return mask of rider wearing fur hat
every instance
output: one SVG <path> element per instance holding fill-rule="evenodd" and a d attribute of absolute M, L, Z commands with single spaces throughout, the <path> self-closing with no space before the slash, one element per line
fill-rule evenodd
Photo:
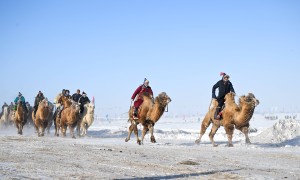
<path fill-rule="evenodd" d="M 150 86 L 149 87 L 149 82 L 145 77 L 144 82 L 144 83 L 137 88 L 133 94 L 131 98 L 131 101 L 135 100 L 134 103 L 134 117 L 132 118 L 137 119 L 138 119 L 137 115 L 138 113 L 138 109 L 143 102 L 142 96 L 144 93 L 148 94 L 152 99 L 153 97 L 153 92 Z"/>
<path fill-rule="evenodd" d="M 222 119 L 221 118 L 221 114 L 220 113 L 224 104 L 225 100 L 225 95 L 230 92 L 236 93 L 235 92 L 232 84 L 229 80 L 230 76 L 225 73 L 221 72 L 220 74 L 222 77 L 222 79 L 220 80 L 213 86 L 212 91 L 212 98 L 217 100 L 218 102 L 218 106 L 217 106 L 214 118 L 218 120 Z M 219 90 L 218 96 L 216 96 L 215 92 L 218 87 L 218 92 Z"/>

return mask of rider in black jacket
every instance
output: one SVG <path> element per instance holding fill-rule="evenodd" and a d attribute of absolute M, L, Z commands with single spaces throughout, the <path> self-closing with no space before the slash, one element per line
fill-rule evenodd
<path fill-rule="evenodd" d="M 235 93 L 232 83 L 229 80 L 230 76 L 225 73 L 221 73 L 220 75 L 222 75 L 222 79 L 220 80 L 213 86 L 212 91 L 212 98 L 217 100 L 218 102 L 218 106 L 217 106 L 214 118 L 218 120 L 220 120 L 221 116 L 220 117 L 221 108 L 223 107 L 225 100 L 225 95 L 230 92 L 234 92 Z M 218 87 L 219 93 L 217 97 L 215 94 L 215 92 Z"/>

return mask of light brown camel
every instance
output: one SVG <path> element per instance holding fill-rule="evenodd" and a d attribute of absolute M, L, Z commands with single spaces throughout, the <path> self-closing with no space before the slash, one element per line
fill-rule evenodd
<path fill-rule="evenodd" d="M 80 107 L 78 103 L 76 103 L 72 102 L 74 103 L 69 107 L 65 108 L 61 113 L 60 125 L 63 136 L 66 136 L 67 125 L 69 127 L 72 138 L 75 138 L 74 132 L 74 128 L 75 128 L 79 120 L 79 113 Z"/>
<path fill-rule="evenodd" d="M 201 142 L 201 139 L 204 134 L 206 130 L 212 122 L 212 127 L 211 131 L 209 135 L 210 141 L 212 142 L 213 146 L 217 146 L 213 138 L 220 126 L 220 125 L 224 126 L 227 135 L 228 141 L 228 146 L 231 147 L 233 146 L 232 141 L 232 136 L 235 128 L 239 130 L 245 134 L 245 140 L 249 145 L 250 141 L 248 134 L 249 122 L 252 117 L 255 107 L 260 103 L 251 92 L 246 96 L 241 96 L 239 99 L 239 107 L 235 102 L 234 97 L 234 93 L 228 93 L 225 97 L 225 107 L 222 111 L 223 120 L 214 120 L 214 113 L 218 103 L 216 100 L 213 100 L 213 106 L 206 115 L 202 122 L 200 133 L 200 137 L 194 142 L 198 144 Z"/>
<path fill-rule="evenodd" d="M 36 131 L 39 137 L 42 136 L 44 136 L 45 128 L 47 127 L 48 123 L 48 118 L 50 111 L 48 101 L 47 99 L 44 99 L 40 102 L 39 103 L 38 108 L 36 113 L 36 117 L 34 119 L 34 112 L 32 112 L 32 119 L 33 119 Z"/>
<path fill-rule="evenodd" d="M 144 139 L 144 137 L 149 130 L 151 134 L 151 142 L 154 143 L 156 142 L 155 138 L 153 134 L 154 128 L 155 123 L 158 121 L 165 111 L 165 109 L 167 106 L 171 101 L 170 97 L 164 92 L 161 92 L 155 99 L 153 104 L 153 102 L 151 98 L 149 96 L 145 95 L 142 96 L 144 101 L 140 108 L 138 115 L 139 119 L 135 120 L 131 117 L 133 117 L 133 107 L 130 108 L 129 113 L 129 120 L 131 124 L 129 128 L 128 136 L 125 140 L 127 143 L 130 139 L 130 137 L 133 130 L 138 141 L 137 142 L 138 144 L 142 144 Z M 139 139 L 137 126 L 140 122 L 143 126 L 142 136 L 142 140 Z"/>
<path fill-rule="evenodd" d="M 0 118 L 0 128 L 5 127 L 3 126 L 7 127 L 9 122 L 9 115 L 10 111 L 9 106 L 5 106 L 3 109 L 2 116 Z"/>
<path fill-rule="evenodd" d="M 23 105 L 21 101 L 20 101 L 18 102 L 17 103 L 17 109 L 13 117 L 14 117 L 14 121 L 16 126 L 18 130 L 18 134 L 22 135 L 23 127 L 26 123 L 27 119 L 27 114 L 25 112 Z"/>
<path fill-rule="evenodd" d="M 94 121 L 94 111 L 95 107 L 94 103 L 91 102 L 84 105 L 84 109 L 83 113 L 82 118 L 78 121 L 77 130 L 79 136 L 85 136 L 87 133 L 88 128 L 91 126 Z"/>

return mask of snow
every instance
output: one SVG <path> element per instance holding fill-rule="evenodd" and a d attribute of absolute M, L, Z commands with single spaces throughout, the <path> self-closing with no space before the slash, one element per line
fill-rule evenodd
<path fill-rule="evenodd" d="M 212 147 L 208 137 L 210 126 L 202 139 L 201 145 L 197 145 L 193 142 L 198 138 L 202 117 L 189 117 L 181 118 L 163 117 L 155 125 L 155 137 L 158 143 L 152 144 L 150 140 L 150 136 L 146 135 L 144 145 L 138 146 L 133 133 L 129 142 L 125 142 L 129 125 L 126 118 L 110 119 L 112 120 L 96 119 L 88 132 L 88 137 L 72 139 L 68 133 L 68 137 L 54 137 L 54 129 L 44 137 L 37 137 L 33 129 L 26 127 L 22 136 L 18 135 L 16 128 L 0 129 L 0 179 L 131 179 L 286 179 L 300 179 L 300 127 L 299 114 L 288 116 L 284 114 L 276 114 L 278 120 L 267 120 L 263 114 L 254 114 L 250 124 L 251 133 L 249 134 L 252 145 L 245 144 L 245 136 L 236 129 L 233 138 L 234 148 L 227 147 L 227 137 L 222 126 L 214 138 L 219 147 Z"/>

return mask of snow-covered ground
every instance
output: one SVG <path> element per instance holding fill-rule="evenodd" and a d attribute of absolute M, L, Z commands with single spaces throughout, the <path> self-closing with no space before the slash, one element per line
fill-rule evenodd
<path fill-rule="evenodd" d="M 54 137 L 53 131 L 44 137 L 37 137 L 32 128 L 24 128 L 24 135 L 19 136 L 15 128 L 0 130 L 0 179 L 129 179 L 287 179 L 300 179 L 300 114 L 293 114 L 289 120 L 286 114 L 276 114 L 277 120 L 265 120 L 265 115 L 255 114 L 250 122 L 252 134 L 250 132 L 251 145 L 245 144 L 243 134 L 236 130 L 233 137 L 234 148 L 227 147 L 227 138 L 222 126 L 214 138 L 219 147 L 212 147 L 208 137 L 209 127 L 200 144 L 196 145 L 194 141 L 198 138 L 202 118 L 176 118 L 169 118 L 163 117 L 155 126 L 156 145 L 151 143 L 149 134 L 145 137 L 144 145 L 138 146 L 133 133 L 130 140 L 127 144 L 124 140 L 127 135 L 127 131 L 129 124 L 126 119 L 115 119 L 110 121 L 96 120 L 89 130 L 88 136 L 83 138 L 71 139 L 69 134 L 66 138 Z"/>

